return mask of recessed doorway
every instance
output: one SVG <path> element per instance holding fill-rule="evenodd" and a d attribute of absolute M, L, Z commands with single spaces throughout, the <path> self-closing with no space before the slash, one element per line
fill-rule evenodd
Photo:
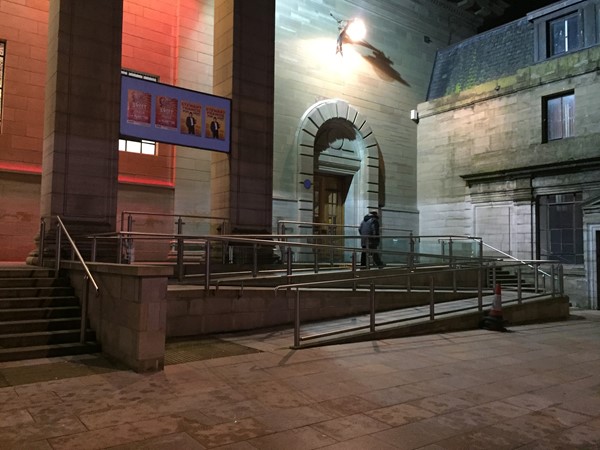
<path fill-rule="evenodd" d="M 313 234 L 318 235 L 326 235 L 331 237 L 325 238 L 324 244 L 343 246 L 345 245 L 343 238 L 334 238 L 333 236 L 345 235 L 344 228 L 345 221 L 344 206 L 351 185 L 352 177 L 348 175 L 336 175 L 320 173 L 315 173 L 314 181 L 313 216 Z M 340 260 L 343 255 L 343 250 L 333 252 L 333 255 L 325 255 L 321 254 L 321 256 L 332 256 L 332 260 Z"/>

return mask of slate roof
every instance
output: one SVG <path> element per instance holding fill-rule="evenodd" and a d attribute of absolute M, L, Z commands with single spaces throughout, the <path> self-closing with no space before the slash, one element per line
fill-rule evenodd
<path fill-rule="evenodd" d="M 462 91 L 470 87 L 515 73 L 519 69 L 532 65 L 534 61 L 534 26 L 525 17 L 477 35 L 447 48 L 438 50 L 431 78 L 427 100 L 431 100 Z"/>

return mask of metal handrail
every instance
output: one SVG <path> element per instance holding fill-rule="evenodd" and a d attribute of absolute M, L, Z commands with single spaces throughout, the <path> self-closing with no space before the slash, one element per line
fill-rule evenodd
<path fill-rule="evenodd" d="M 285 234 L 285 224 L 299 225 L 301 227 L 324 227 L 333 228 L 340 227 L 345 229 L 348 228 L 355 230 L 358 228 L 358 225 L 338 224 L 325 223 L 315 222 L 310 222 L 290 220 L 277 220 L 277 229 L 280 234 Z M 412 233 L 412 230 L 408 229 L 396 228 L 380 226 L 380 231 L 401 231 L 405 232 Z"/>
<path fill-rule="evenodd" d="M 61 248 L 62 234 L 64 233 L 71 247 L 72 252 L 77 258 L 82 265 L 85 273 L 84 278 L 85 285 L 84 292 L 84 298 L 82 299 L 81 310 L 80 343 L 85 343 L 85 336 L 90 282 L 94 287 L 96 295 L 97 297 L 100 292 L 99 287 L 89 269 L 78 248 L 60 217 L 56 216 L 57 221 L 56 250 L 55 277 L 58 277 L 60 269 L 61 255 Z M 44 254 L 44 249 L 42 246 L 43 239 L 40 242 L 40 254 Z M 45 232 L 45 223 L 42 218 L 42 232 Z"/>
<path fill-rule="evenodd" d="M 296 290 L 294 310 L 295 310 L 294 327 L 294 347 L 299 347 L 302 340 L 316 339 L 350 332 L 368 328 L 374 333 L 376 326 L 383 326 L 401 322 L 409 319 L 400 319 L 375 323 L 375 281 L 392 277 L 396 278 L 400 276 L 407 277 L 407 292 L 410 292 L 410 276 L 426 276 L 430 274 L 430 283 L 429 290 L 430 294 L 429 313 L 416 318 L 424 318 L 429 317 L 430 321 L 435 319 L 434 277 L 439 271 L 432 272 L 424 271 L 416 272 L 410 271 L 403 273 L 398 273 L 361 277 L 360 282 L 369 284 L 369 325 L 357 326 L 314 334 L 307 337 L 300 337 L 300 288 L 322 287 L 328 285 L 335 285 L 355 283 L 359 280 L 353 278 L 285 284 L 274 287 L 275 292 L 282 290 Z M 483 308 L 483 288 L 481 280 L 483 271 L 486 267 L 482 265 L 478 268 L 477 293 L 477 310 L 481 312 Z M 521 282 L 517 283 L 517 297 L 515 301 L 521 304 L 523 299 Z M 558 263 L 559 291 L 562 296 L 562 265 Z M 474 307 L 465 307 L 446 312 L 438 312 L 439 315 L 470 310 Z M 556 296 L 557 287 L 553 281 L 551 288 L 551 295 Z M 535 294 L 528 298 L 534 298 L 539 297 L 538 290 L 536 285 Z M 451 268 L 455 276 L 457 271 L 472 270 Z M 543 261 L 552 264 L 552 273 L 556 272 L 554 262 Z M 517 263 L 518 268 L 522 266 Z"/>
<path fill-rule="evenodd" d="M 231 243 L 250 245 L 254 248 L 252 277 L 256 278 L 258 270 L 258 265 L 256 256 L 257 246 L 286 247 L 285 251 L 288 275 L 292 275 L 290 251 L 291 247 L 312 250 L 314 261 L 315 274 L 319 269 L 317 262 L 317 250 L 323 250 L 351 252 L 351 270 L 356 271 L 356 254 L 361 252 L 370 253 L 379 252 L 383 254 L 407 256 L 407 267 L 416 267 L 415 256 L 423 258 L 443 258 L 443 256 L 432 253 L 415 253 L 413 248 L 409 251 L 371 249 L 338 245 L 321 244 L 306 242 L 290 242 L 291 235 L 267 235 L 263 234 L 255 235 L 189 235 L 169 233 L 123 232 L 118 232 L 98 234 L 89 237 L 93 239 L 93 248 L 96 248 L 96 239 L 118 239 L 120 250 L 117 257 L 117 263 L 121 263 L 122 245 L 127 242 L 132 242 L 136 239 L 151 240 L 176 240 L 180 243 L 195 241 L 205 244 L 205 252 L 210 253 L 211 242 L 224 242 L 227 246 Z M 178 245 L 177 262 L 177 279 L 182 282 L 184 277 L 183 268 L 183 245 Z M 205 287 L 208 291 L 211 284 L 210 258 L 205 258 L 204 274 L 197 275 L 205 277 L 204 282 Z M 480 257 L 477 261 L 470 257 L 454 256 L 453 262 L 484 263 Z M 300 238 L 307 239 L 322 237 L 321 235 L 296 235 Z M 352 236 L 340 235 L 339 238 L 350 239 L 360 239 L 360 236 Z M 382 239 L 394 239 L 394 236 L 382 236 Z M 347 267 L 347 261 L 341 264 Z M 284 241 L 277 240 L 284 237 Z M 284 252 L 282 248 L 282 257 Z"/>
<path fill-rule="evenodd" d="M 536 269 L 533 265 L 529 264 L 529 262 L 537 263 L 538 262 L 547 263 L 556 262 L 553 260 L 521 260 L 486 243 L 482 241 L 482 245 L 509 258 L 510 259 L 527 266 L 533 269 Z M 551 278 L 551 275 L 537 268 L 537 271 L 543 275 Z M 555 261 L 558 262 L 560 261 Z"/>
<path fill-rule="evenodd" d="M 129 217 L 127 222 L 128 224 L 128 231 L 132 231 L 130 228 L 131 224 L 131 220 L 132 216 L 151 216 L 173 218 L 178 218 L 178 223 L 181 224 L 181 218 L 203 219 L 218 220 L 224 223 L 229 221 L 229 219 L 225 217 L 206 215 L 177 214 L 163 213 L 154 212 L 138 211 L 127 211 L 125 210 L 121 212 L 121 231 L 126 231 L 122 229 L 125 222 L 125 216 L 128 215 Z"/>

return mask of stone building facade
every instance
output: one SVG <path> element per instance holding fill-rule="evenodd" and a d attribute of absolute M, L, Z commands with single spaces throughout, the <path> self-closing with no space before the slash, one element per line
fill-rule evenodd
<path fill-rule="evenodd" d="M 574 306 L 598 309 L 600 233 L 600 65 L 600 3 L 596 0 L 568 0 L 534 11 L 521 19 L 471 38 L 440 51 L 437 56 L 426 102 L 419 104 L 417 184 L 421 234 L 452 234 L 478 236 L 494 248 L 522 260 L 559 260 L 565 265 L 566 291 Z"/>
<path fill-rule="evenodd" d="M 0 180 L 1 260 L 23 261 L 35 249 L 40 219 L 60 215 L 76 235 L 121 230 L 125 211 L 227 218 L 233 232 L 272 232 L 280 219 L 356 226 L 367 209 L 379 209 L 386 228 L 417 232 L 419 222 L 416 201 L 417 127 L 409 118 L 409 110 L 425 99 L 436 50 L 475 34 L 479 21 L 475 16 L 444 0 L 365 1 L 361 0 L 118 0 L 107 3 L 103 0 L 0 0 L 1 87 Z M 232 99 L 232 151 L 224 154 L 162 143 L 139 143 L 119 139 L 119 75 L 121 71 L 171 85 Z M 359 16 L 367 25 L 367 37 L 359 44 L 343 41 L 343 52 L 335 52 L 340 25 Z M 174 232 L 173 218 L 137 218 L 134 231 Z M 206 232 L 189 222 L 183 232 Z"/>

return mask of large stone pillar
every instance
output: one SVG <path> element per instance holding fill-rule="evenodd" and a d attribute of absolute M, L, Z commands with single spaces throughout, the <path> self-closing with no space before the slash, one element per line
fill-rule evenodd
<path fill-rule="evenodd" d="M 115 231 L 117 210 L 119 117 L 123 0 L 50 0 L 48 40 L 48 61 L 45 100 L 45 113 L 41 192 L 41 215 L 48 225 L 56 223 L 54 217 L 60 216 L 74 238 L 93 233 Z M 52 240 L 53 231 L 47 230 L 48 239 Z"/>
<path fill-rule="evenodd" d="M 214 69 L 214 94 L 232 99 L 232 149 L 230 155 L 214 154 L 212 160 L 211 206 L 213 215 L 229 217 L 233 233 L 271 233 L 272 223 L 273 134 L 274 82 L 275 0 L 215 0 Z"/>

